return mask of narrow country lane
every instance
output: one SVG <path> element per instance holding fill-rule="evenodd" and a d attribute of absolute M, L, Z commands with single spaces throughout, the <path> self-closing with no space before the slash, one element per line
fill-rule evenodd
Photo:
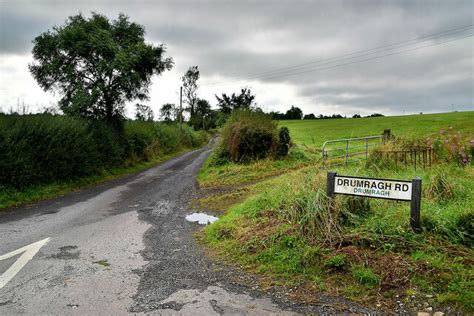
<path fill-rule="evenodd" d="M 348 304 L 334 299 L 331 304 L 311 307 L 298 306 L 274 295 L 263 295 L 251 289 L 234 284 L 230 272 L 207 259 L 191 235 L 199 228 L 198 224 L 185 221 L 185 216 L 193 212 L 185 206 L 195 193 L 195 175 L 212 150 L 211 146 L 188 153 L 135 175 L 129 176 L 59 198 L 0 214 L 0 315 L 28 314 L 33 315 L 120 315 L 124 314 L 189 315 L 217 315 L 236 314 L 265 315 L 269 314 L 288 315 L 300 312 L 331 312 L 331 306 Z M 353 311 L 364 312 L 356 307 L 351 307 Z"/>

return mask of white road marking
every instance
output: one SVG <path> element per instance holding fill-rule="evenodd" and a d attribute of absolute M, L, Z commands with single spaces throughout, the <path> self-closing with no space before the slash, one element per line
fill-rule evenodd
<path fill-rule="evenodd" d="M 21 253 L 23 253 L 0 277 L 0 289 L 2 289 L 35 255 L 42 247 L 50 241 L 50 238 L 47 238 L 31 244 L 13 251 L 4 255 L 0 256 L 0 261 L 13 257 Z"/>

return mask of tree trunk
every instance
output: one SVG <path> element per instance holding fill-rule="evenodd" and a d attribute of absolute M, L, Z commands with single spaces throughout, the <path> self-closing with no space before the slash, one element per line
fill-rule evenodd
<path fill-rule="evenodd" d="M 106 120 L 110 122 L 113 120 L 113 102 L 109 98 L 105 98 L 106 116 Z"/>

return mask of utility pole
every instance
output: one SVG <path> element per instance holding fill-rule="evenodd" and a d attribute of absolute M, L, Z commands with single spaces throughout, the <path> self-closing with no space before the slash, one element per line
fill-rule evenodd
<path fill-rule="evenodd" d="M 180 88 L 180 113 L 179 117 L 180 121 L 180 127 L 182 130 L 182 121 L 183 117 L 182 112 L 182 85 Z"/>

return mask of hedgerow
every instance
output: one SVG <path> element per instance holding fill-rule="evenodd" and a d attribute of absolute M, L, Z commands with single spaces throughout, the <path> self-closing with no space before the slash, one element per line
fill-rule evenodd
<path fill-rule="evenodd" d="M 106 123 L 98 121 L 91 121 L 63 116 L 56 116 L 47 114 L 31 115 L 0 115 L 0 189 L 8 189 L 19 190 L 27 187 L 64 181 L 71 181 L 83 177 L 97 175 L 117 167 L 125 166 L 144 161 L 149 161 L 157 157 L 187 148 L 192 148 L 202 145 L 206 139 L 204 134 L 195 132 L 192 128 L 186 126 L 180 127 L 173 125 L 150 122 L 129 121 L 117 126 L 112 126 Z"/>

